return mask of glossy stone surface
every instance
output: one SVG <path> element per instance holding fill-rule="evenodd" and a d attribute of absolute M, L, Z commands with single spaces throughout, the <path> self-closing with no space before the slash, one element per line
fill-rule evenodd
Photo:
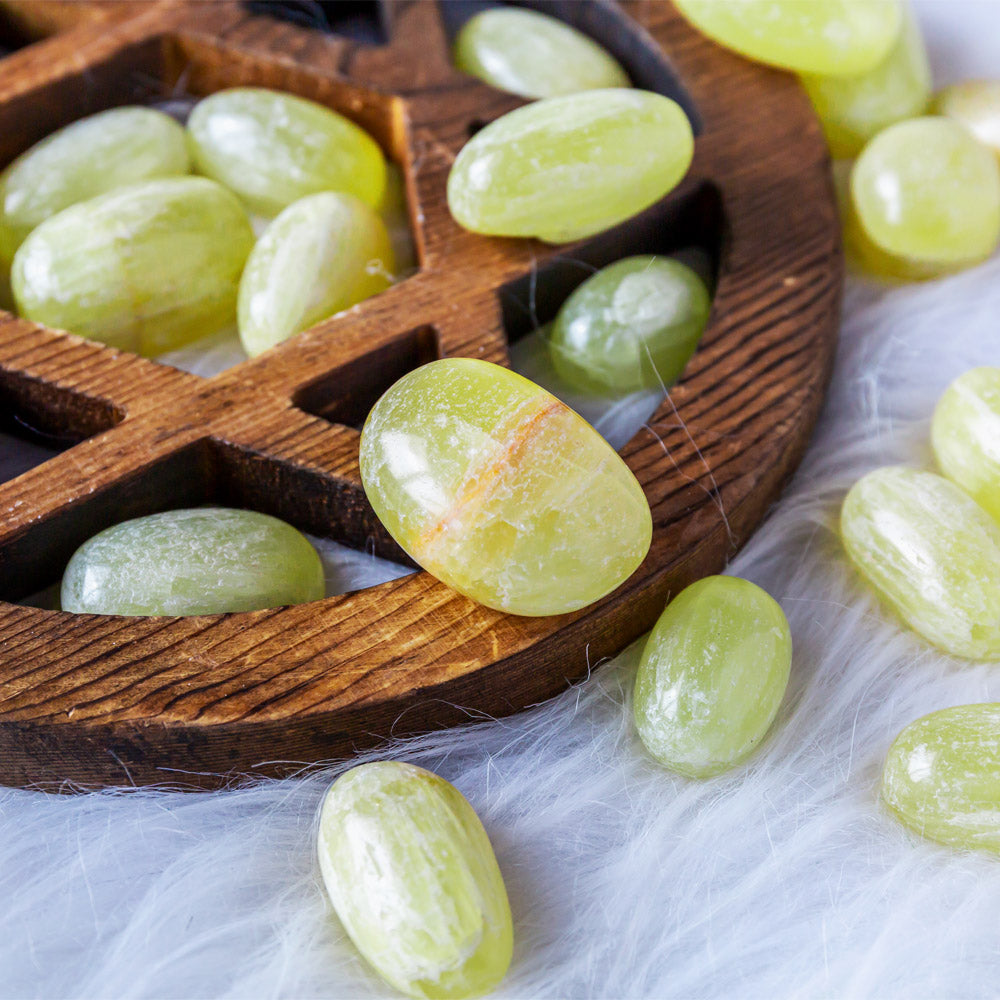
<path fill-rule="evenodd" d="M 691 124 L 678 104 L 658 94 L 628 89 L 604 89 L 541 100 L 508 113 L 480 130 L 461 150 L 449 175 L 447 189 L 449 209 L 458 223 L 473 232 L 491 235 L 534 237 L 556 244 L 583 238 L 620 223 L 663 197 L 680 182 L 694 156 Z"/>
<path fill-rule="evenodd" d="M 121 187 L 149 179 L 187 174 L 190 164 L 184 130 L 172 117 L 147 107 L 124 107 L 108 110 L 71 123 L 37 143 L 11 163 L 0 176 L 0 257 L 9 263 L 15 250 L 39 223 L 67 207 Z"/>
<path fill-rule="evenodd" d="M 239 286 L 238 317 L 240 338 L 249 355 L 255 356 L 300 331 L 390 286 L 395 265 L 386 227 L 378 213 L 351 195 L 323 191 L 296 201 L 274 218 L 249 255 Z"/>
<path fill-rule="evenodd" d="M 947 653 L 974 659 L 1000 659 L 1000 525 L 953 483 L 935 474 L 901 467 L 888 467 L 871 472 L 854 485 L 847 495 L 841 511 L 841 532 L 845 548 L 860 573 L 911 628 Z"/>
<path fill-rule="evenodd" d="M 945 88 L 936 96 L 935 107 L 937 113 L 947 116 L 970 130 L 977 139 L 1000 156 L 1000 80 L 969 80 Z"/>
<path fill-rule="evenodd" d="M 851 201 L 865 235 L 880 251 L 924 268 L 946 270 L 975 264 L 992 254 L 1000 237 L 1000 165 L 995 157 L 959 124 L 941 117 L 924 117 L 898 123 L 882 131 L 864 148 L 851 173 Z"/>
<path fill-rule="evenodd" d="M 463 25 L 457 36 L 454 47 L 455 64 L 461 70 L 503 90 L 528 98 L 550 97 L 594 89 L 630 86 L 629 78 L 619 63 L 601 46 L 586 35 L 560 20 L 532 10 L 497 7 L 476 14 Z"/>
<path fill-rule="evenodd" d="M 696 347 L 710 314 L 711 300 L 704 282 L 690 267 L 670 258 L 646 255 L 618 260 L 587 279 L 571 294 L 560 309 L 548 338 L 555 371 L 575 388 L 596 393 L 624 393 L 669 385 L 679 376 Z"/>
<path fill-rule="evenodd" d="M 458 998 L 480 996 L 497 986 L 506 973 L 512 956 L 512 919 L 504 883 L 487 835 L 471 805 L 450 783 L 423 769 L 400 762 L 384 761 L 357 766 L 336 780 L 325 798 L 320 817 L 318 852 L 323 880 L 336 913 L 355 946 L 381 977 L 406 995 L 419 998 Z"/>
<path fill-rule="evenodd" d="M 445 359 L 422 366 L 399 380 L 374 406 L 363 428 L 360 452 L 361 477 L 370 503 L 391 535 L 417 563 L 456 590 L 489 607 L 520 615 L 560 614 L 586 606 L 615 589 L 634 572 L 646 554 L 651 540 L 651 514 L 641 487 L 623 461 L 592 428 L 551 394 L 506 368 L 473 359 Z"/>
<path fill-rule="evenodd" d="M 931 74 L 924 42 L 916 18 L 907 6 L 899 36 L 886 58 L 868 72 L 853 76 L 826 76 L 803 74 L 801 79 L 822 124 L 832 155 L 838 158 L 850 158 L 857 155 L 868 140 L 893 123 L 922 115 L 927 111 L 931 95 Z"/>
<path fill-rule="evenodd" d="M 151 355 L 166 351 L 235 323 L 237 290 L 242 269 L 254 242 L 250 221 L 235 195 L 206 178 L 184 177 L 150 181 L 122 188 L 63 210 L 35 229 L 15 254 L 12 271 L 12 288 L 20 314 L 32 320 L 140 354 Z"/>
<path fill-rule="evenodd" d="M 233 88 L 215 93 L 196 104 L 187 123 L 196 170 L 234 190 L 252 211 L 271 217 L 298 199 L 324 190 L 351 193 L 373 208 L 379 204 L 385 184 L 385 159 L 374 138 L 353 122 L 320 104 L 286 93 L 259 88 Z"/>
<path fill-rule="evenodd" d="M 765 591 L 746 580 L 728 576 L 710 576 L 688 586 L 668 604 L 646 641 L 635 684 L 634 714 L 638 732 L 647 750 L 665 766 L 691 777 L 710 777 L 733 767 L 760 746 L 780 706 L 789 678 L 792 650 L 789 627 L 781 607 Z"/>
<path fill-rule="evenodd" d="M 870 71 L 885 58 L 898 36 L 901 20 L 901 4 L 893 0 L 674 0 L 680 11 L 694 26 L 719 43 L 757 61 L 797 71 L 829 75 L 853 75 Z"/>
<path fill-rule="evenodd" d="M 1000 853 L 1000 703 L 985 703 L 952 707 L 924 716 L 904 728 L 890 748 L 882 775 L 882 798 L 898 819 L 920 835 L 945 844 Z"/>
<path fill-rule="evenodd" d="M 199 508 L 168 511 L 122 522 L 95 535 L 76 551 L 63 574 L 61 600 L 64 612 L 122 615 L 191 615 L 254 610 L 319 600 L 324 596 L 324 572 L 317 552 L 304 536 L 282 520 L 255 512 L 224 508 Z"/>
<path fill-rule="evenodd" d="M 967 492 L 996 519 L 1000 522 L 1000 367 L 981 367 L 965 373 L 952 382 L 941 397 L 933 416 L 931 438 L 936 459 L 943 473 Z"/>

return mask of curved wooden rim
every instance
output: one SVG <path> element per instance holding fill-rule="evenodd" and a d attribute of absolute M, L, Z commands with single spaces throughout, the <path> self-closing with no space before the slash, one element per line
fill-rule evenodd
<path fill-rule="evenodd" d="M 839 231 L 822 136 L 794 79 L 729 55 L 694 33 L 666 2 L 624 3 L 638 45 L 661 47 L 696 106 L 702 125 L 689 177 L 666 202 L 583 248 L 555 248 L 532 242 L 476 237 L 457 228 L 442 195 L 451 160 L 475 124 L 520 103 L 453 71 L 433 4 L 388 3 L 390 46 L 365 48 L 247 13 L 238 4 L 165 2 L 141 8 L 75 3 L 8 4 L 15 17 L 43 19 L 64 32 L 8 58 L 0 72 L 0 123 L 21 127 L 21 148 L 80 112 L 64 105 L 73 80 L 86 71 L 109 104 L 126 75 L 145 65 L 168 81 L 181 63 L 195 92 L 246 82 L 293 90 L 338 108 L 368 127 L 404 166 L 421 264 L 415 277 L 263 355 L 208 381 L 9 317 L 0 323 L 0 375 L 44 406 L 73 410 L 79 426 L 88 403 L 101 404 L 115 422 L 63 454 L 0 487 L 0 582 L 10 593 L 36 560 L 63 561 L 81 539 L 121 516 L 227 495 L 355 544 L 397 553 L 365 502 L 357 473 L 357 430 L 311 415 L 342 396 L 435 354 L 507 359 L 499 289 L 567 254 L 623 255 L 638 231 L 681 238 L 718 225 L 722 243 L 712 321 L 695 359 L 654 417 L 621 452 L 645 489 L 654 517 L 654 543 L 641 569 L 614 594 L 582 612 L 548 619 L 517 619 L 477 606 L 423 573 L 310 605 L 237 615 L 155 620 L 76 616 L 0 603 L 0 780 L 20 785 L 66 779 L 86 784 L 168 781 L 216 785 L 209 772 L 284 773 L 386 736 L 465 720 L 470 711 L 502 715 L 551 695 L 649 628 L 671 592 L 722 566 L 758 524 L 800 458 L 822 401 L 834 351 L 842 277 Z M 620 17 L 613 5 L 600 3 L 600 17 Z M 20 151 L 0 144 L 3 163 Z"/>

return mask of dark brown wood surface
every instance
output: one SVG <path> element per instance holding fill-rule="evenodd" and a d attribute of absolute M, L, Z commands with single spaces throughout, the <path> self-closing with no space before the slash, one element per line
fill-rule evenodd
<path fill-rule="evenodd" d="M 521 102 L 454 71 L 436 3 L 384 3 L 388 46 L 367 46 L 249 12 L 240 3 L 70 3 L 30 0 L 0 4 L 8 32 L 34 42 L 0 61 L 0 164 L 66 122 L 114 105 L 249 84 L 287 90 L 327 104 L 368 128 L 404 170 L 420 267 L 414 277 L 258 357 L 207 380 L 0 313 L 0 402 L 30 424 L 80 442 L 0 487 L 0 614 L 0 782 L 51 788 L 153 782 L 209 787 L 231 774 L 286 774 L 393 736 L 466 721 L 479 713 L 503 715 L 552 695 L 650 628 L 671 594 L 698 577 L 720 570 L 763 518 L 801 457 L 821 405 L 835 345 L 842 276 L 838 229 L 825 148 L 817 125 L 794 79 L 722 51 L 689 28 L 666 1 L 535 4 L 581 24 L 622 58 L 636 82 L 680 98 L 698 126 L 694 164 L 680 188 L 636 219 L 583 244 L 554 248 L 534 241 L 486 238 L 461 231 L 446 211 L 445 182 L 454 156 L 475 129 Z M 478 606 L 423 573 L 309 605 L 244 614 L 181 618 L 78 616 L 20 606 L 16 601 L 57 580 L 74 549 L 97 531 L 131 516 L 214 501 L 274 513 L 303 529 L 401 559 L 364 497 L 357 470 L 358 424 L 373 399 L 404 372 L 433 357 L 463 355 L 507 363 L 507 340 L 524 332 L 528 290 L 544 322 L 586 272 L 566 261 L 602 264 L 635 252 L 668 252 L 694 243 L 706 247 L 717 260 L 718 275 L 711 324 L 682 381 L 621 453 L 646 490 L 655 523 L 652 547 L 638 573 L 602 602 L 576 613 L 541 620 L 509 616 Z"/>

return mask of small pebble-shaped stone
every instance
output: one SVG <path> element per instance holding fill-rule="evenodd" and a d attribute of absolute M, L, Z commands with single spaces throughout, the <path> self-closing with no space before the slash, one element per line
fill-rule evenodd
<path fill-rule="evenodd" d="M 960 486 L 1000 522 L 1000 368 L 982 367 L 966 372 L 951 383 L 942 396 L 934 412 L 931 434 L 932 446 L 939 465 L 945 475 Z"/>
<path fill-rule="evenodd" d="M 274 219 L 250 253 L 240 282 L 238 306 L 239 335 L 248 354 L 255 356 L 294 334 L 390 286 L 395 265 L 389 238 L 384 222 L 374 210 L 350 194 L 322 192 L 296 201 Z"/>
<path fill-rule="evenodd" d="M 681 181 L 693 157 L 693 135 L 688 119 L 679 104 L 658 94 L 633 89 L 603 89 L 541 100 L 510 112 L 479 131 L 461 150 L 450 172 L 447 185 L 448 206 L 456 221 L 470 231 L 489 235 L 533 237 L 556 244 L 580 239 L 617 225 L 663 197 Z"/>
<path fill-rule="evenodd" d="M 210 95 L 194 107 L 187 124 L 195 166 L 199 172 L 222 183 L 235 192 L 253 212 L 272 217 L 297 199 L 322 191 L 350 192 L 373 208 L 380 203 L 385 185 L 385 159 L 376 141 L 356 124 L 322 105 L 291 94 L 259 88 L 233 88 Z"/>
<path fill-rule="evenodd" d="M 462 26 L 454 45 L 455 62 L 458 68 L 498 88 L 528 98 L 550 97 L 594 89 L 630 86 L 629 78 L 619 63 L 601 46 L 587 36 L 564 22 L 535 11 L 508 7 L 495 7 L 475 15 Z"/>
<path fill-rule="evenodd" d="M 719 774 L 743 760 L 760 745 L 780 706 L 789 680 L 792 650 L 789 627 L 781 607 L 766 592 L 749 581 L 729 576 L 710 576 L 689 586 L 668 604 L 646 641 L 635 685 L 634 712 L 638 732 L 646 748 L 658 761 L 686 776 L 703 778 Z"/>
<path fill-rule="evenodd" d="M 704 282 L 691 268 L 671 258 L 643 255 L 617 261 L 588 278 L 569 297 L 558 312 L 548 340 L 553 363 L 558 374 L 575 388 L 596 393 L 626 393 L 648 388 L 660 388 L 675 381 L 693 353 L 707 322 L 712 302 Z"/>
<path fill-rule="evenodd" d="M 676 6 L 693 25 L 719 43 L 757 61 L 801 72 L 834 75 L 854 75 L 870 71 L 883 60 L 898 37 L 901 21 L 901 4 L 895 0 L 675 0 Z"/>
<path fill-rule="evenodd" d="M 187 174 L 190 164 L 184 129 L 169 115 L 147 107 L 124 107 L 108 110 L 69 124 L 37 143 L 11 163 L 0 177 L 0 246 L 7 262 L 29 233 L 48 217 L 70 206 L 127 185 L 154 178 Z"/>
<path fill-rule="evenodd" d="M 69 612 L 117 615 L 192 615 L 255 610 L 319 600 L 324 596 L 324 575 L 319 555 L 306 538 L 294 528 L 277 518 L 251 511 L 223 508 L 199 508 L 168 511 L 123 522 L 95 535 L 75 552 L 64 573 L 61 594 L 62 609 Z"/>
<path fill-rule="evenodd" d="M 893 123 L 922 115 L 927 111 L 931 95 L 931 74 L 924 42 L 916 18 L 907 5 L 904 14 L 904 22 L 898 38 L 886 57 L 875 68 L 856 76 L 802 74 L 801 80 L 821 121 L 832 155 L 836 158 L 849 158 L 857 155 L 869 139 Z"/>
<path fill-rule="evenodd" d="M 390 534 L 417 563 L 456 590 L 491 608 L 521 615 L 561 614 L 589 605 L 622 584 L 644 559 L 651 540 L 651 515 L 643 491 L 628 467 L 590 425 L 548 392 L 506 368 L 478 360 L 445 359 L 422 366 L 399 380 L 374 406 L 363 428 L 360 451 L 361 476 L 368 499 Z"/>
<path fill-rule="evenodd" d="M 851 178 L 851 197 L 857 220 L 867 237 L 879 251 L 930 273 L 971 266 L 992 254 L 1000 238 L 1000 164 L 995 156 L 959 124 L 943 117 L 929 116 L 897 123 L 885 129 L 866 145 L 853 167 Z"/>
<path fill-rule="evenodd" d="M 937 112 L 958 122 L 971 131 L 977 139 L 1000 156 L 1000 80 L 970 80 L 944 88 L 937 96 L 934 107 Z"/>
<path fill-rule="evenodd" d="M 154 355 L 235 324 L 237 292 L 242 269 L 255 240 L 250 222 L 237 197 L 216 183 L 197 176 L 148 181 L 122 188 L 67 208 L 45 221 L 28 236 L 15 255 L 12 270 L 12 290 L 21 316 L 139 354 Z"/>
<path fill-rule="evenodd" d="M 924 837 L 953 846 L 1000 853 L 1000 704 L 986 703 L 952 707 L 924 716 L 904 728 L 891 747 L 882 773 L 882 797 L 894 814 L 905 824 Z"/>
<path fill-rule="evenodd" d="M 388 984 L 414 998 L 462 998 L 479 996 L 492 990 L 503 978 L 511 961 L 513 937 L 511 912 L 502 876 L 485 830 L 469 803 L 453 785 L 424 769 L 400 762 L 385 761 L 357 766 L 334 782 L 324 801 L 319 823 L 318 854 L 323 880 L 336 913 L 357 949 Z"/>
<path fill-rule="evenodd" d="M 949 481 L 935 474 L 901 467 L 888 467 L 871 472 L 854 485 L 845 498 L 841 514 L 841 533 L 846 551 L 861 574 L 910 627 L 945 652 L 973 659 L 1000 659 L 1000 525 L 962 490 Z"/>

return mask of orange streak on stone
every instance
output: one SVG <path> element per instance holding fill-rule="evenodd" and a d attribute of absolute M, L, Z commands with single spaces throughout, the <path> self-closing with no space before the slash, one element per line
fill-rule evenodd
<path fill-rule="evenodd" d="M 539 431 L 542 425 L 550 416 L 569 410 L 561 401 L 554 399 L 522 422 L 514 426 L 508 434 L 499 453 L 474 474 L 469 475 L 464 486 L 459 490 L 455 500 L 438 522 L 425 529 L 414 542 L 414 551 L 418 554 L 424 553 L 452 522 L 459 518 L 468 508 L 474 505 L 495 481 L 503 470 L 511 464 L 514 457 Z"/>

